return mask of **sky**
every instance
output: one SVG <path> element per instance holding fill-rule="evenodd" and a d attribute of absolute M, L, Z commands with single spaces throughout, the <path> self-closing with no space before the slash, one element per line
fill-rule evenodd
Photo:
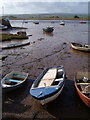
<path fill-rule="evenodd" d="M 71 0 L 0 0 L 0 14 L 34 14 L 39 13 L 37 14 L 42 13 L 82 13 L 87 14 L 88 12 L 88 4 L 89 0 L 72 0 L 72 3 L 71 1 L 70 3 Z"/>

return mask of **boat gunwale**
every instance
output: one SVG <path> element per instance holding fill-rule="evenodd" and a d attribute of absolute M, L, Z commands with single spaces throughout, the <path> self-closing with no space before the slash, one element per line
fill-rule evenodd
<path fill-rule="evenodd" d="M 53 68 L 60 68 L 63 69 L 63 79 L 62 82 L 59 82 L 59 84 L 58 85 L 54 85 L 54 86 L 40 87 L 40 88 L 37 87 L 37 88 L 33 88 L 33 85 L 31 86 L 30 93 L 35 98 L 39 100 L 42 100 L 46 98 L 48 98 L 54 95 L 55 94 L 62 88 L 62 86 L 64 86 L 64 83 L 65 83 L 65 75 L 67 74 L 65 72 L 63 68 L 63 66 L 55 66 L 55 67 L 50 67 L 50 68 L 47 68 L 39 75 L 38 79 L 40 79 L 40 76 L 42 76 L 42 78 L 48 70 Z M 55 90 L 55 91 L 49 94 L 45 95 L 41 97 L 37 97 L 37 96 L 35 96 L 32 94 L 32 91 L 34 91 L 34 90 L 43 89 L 47 88 L 48 91 L 48 88 L 54 88 Z M 37 79 L 34 82 L 33 84 L 36 82 Z M 56 87 L 57 89 L 55 89 Z M 44 74 L 43 73 L 44 72 Z M 42 76 L 43 75 L 43 76 Z"/>
<path fill-rule="evenodd" d="M 90 103 L 90 98 L 88 97 L 83 93 L 82 93 L 78 87 L 76 80 L 77 80 L 76 77 L 77 74 L 75 72 L 74 79 L 74 84 L 78 94 L 80 98 L 84 103 L 86 106 L 90 107 L 90 104 L 87 104 L 86 101 L 89 101 Z M 85 100 L 82 99 L 83 96 Z M 82 97 L 81 98 L 81 96 L 82 96 Z"/>
<path fill-rule="evenodd" d="M 4 87 L 3 85 L 4 83 L 2 82 L 6 80 L 4 79 L 8 77 L 6 76 L 10 76 L 9 75 L 14 73 L 12 72 L 17 72 L 19 71 L 13 71 L 9 73 L 2 78 L 1 83 L 3 89 L 6 88 L 11 88 L 19 85 L 25 82 L 28 76 L 28 73 L 22 72 L 18 72 L 21 73 L 27 74 L 26 75 L 26 76 L 19 84 L 19 82 L 14 85 L 11 85 L 7 87 Z"/>
<path fill-rule="evenodd" d="M 57 66 L 46 68 L 45 68 L 41 73 L 36 79 L 33 83 L 31 87 L 31 89 L 38 89 L 38 85 L 37 87 L 34 87 L 35 83 L 39 81 L 39 79 L 40 81 L 42 77 L 43 79 L 43 77 L 49 69 L 58 68 L 63 68 L 63 66 L 62 64 L 61 66 Z M 62 70 L 64 71 L 63 75 L 65 75 L 65 73 L 64 69 Z M 43 88 L 45 87 L 41 87 L 39 88 Z M 57 86 L 59 85 L 54 85 Z M 49 87 L 51 86 L 46 86 Z M 53 85 L 52 87 L 54 87 Z"/>

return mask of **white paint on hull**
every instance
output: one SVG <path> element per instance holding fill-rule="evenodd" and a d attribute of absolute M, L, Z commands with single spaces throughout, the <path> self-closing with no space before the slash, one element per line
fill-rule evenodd
<path fill-rule="evenodd" d="M 61 89 L 54 95 L 48 98 L 41 100 L 40 101 L 41 104 L 43 105 L 49 102 L 54 100 L 55 99 L 59 96 L 63 89 L 64 85 L 63 85 Z"/>

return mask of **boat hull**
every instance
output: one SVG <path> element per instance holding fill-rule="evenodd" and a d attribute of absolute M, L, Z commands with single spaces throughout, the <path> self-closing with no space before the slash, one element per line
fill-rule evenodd
<path fill-rule="evenodd" d="M 84 103 L 89 107 L 90 107 L 90 99 L 87 97 L 81 92 L 77 86 L 76 82 L 74 83 L 75 85 L 75 87 L 79 96 Z"/>
<path fill-rule="evenodd" d="M 61 93 L 63 89 L 64 85 L 64 83 L 62 87 L 55 95 L 54 95 L 45 99 L 39 101 L 42 105 L 46 104 L 56 99 Z"/>
<path fill-rule="evenodd" d="M 23 83 L 13 87 L 7 87 L 9 88 L 3 87 L 2 86 L 2 91 L 5 92 L 9 92 L 17 89 L 23 85 L 24 83 L 23 81 Z"/>
<path fill-rule="evenodd" d="M 19 47 L 22 46 L 29 45 L 31 43 L 29 42 L 21 44 L 14 44 L 10 46 L 1 47 L 3 48 L 1 49 L 6 49 Z"/>
<path fill-rule="evenodd" d="M 46 32 L 53 32 L 53 29 L 44 29 L 43 27 L 43 31 Z"/>
<path fill-rule="evenodd" d="M 90 48 L 82 47 L 75 46 L 72 42 L 71 45 L 71 46 L 73 49 L 85 52 L 90 52 Z"/>
<path fill-rule="evenodd" d="M 16 71 L 14 71 L 8 74 L 1 80 L 1 84 L 3 92 L 8 92 L 16 89 L 22 86 L 25 82 L 28 76 L 28 73 L 20 72 Z M 13 76 L 14 73 L 15 76 Z M 15 79 L 14 80 L 14 78 L 15 78 Z M 11 84 L 12 83 L 14 84 Z"/>
<path fill-rule="evenodd" d="M 65 82 L 66 75 L 63 68 L 60 68 L 60 66 L 56 67 L 54 67 L 45 69 L 38 77 L 34 82 L 30 90 L 30 93 L 32 96 L 33 97 L 39 101 L 42 105 L 46 104 L 52 101 L 58 97 L 61 93 L 63 89 Z M 50 70 L 52 71 L 53 69 L 53 73 L 52 74 L 50 74 Z M 62 74 L 60 78 L 60 73 Z M 54 76 L 55 78 L 52 80 L 52 79 Z M 55 72 L 56 72 L 55 75 L 54 72 Z M 45 78 L 49 77 L 48 78 L 48 79 Z M 58 71 L 60 72 L 57 72 Z"/>

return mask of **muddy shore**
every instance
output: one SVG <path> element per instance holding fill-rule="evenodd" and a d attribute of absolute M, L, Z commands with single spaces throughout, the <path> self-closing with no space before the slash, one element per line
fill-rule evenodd
<path fill-rule="evenodd" d="M 43 33 L 42 28 L 48 25 L 52 25 L 52 23 L 50 22 L 42 22 L 38 24 L 40 25 L 36 25 L 31 22 L 27 24 L 24 25 L 29 28 L 27 29 L 26 30 L 27 34 L 32 34 L 27 41 L 30 41 L 31 44 L 26 46 L 7 50 L 1 51 L 2 54 L 7 56 L 2 62 L 2 74 L 3 76 L 12 71 L 13 70 L 23 71 L 29 73 L 29 76 L 26 82 L 23 86 L 23 87 L 9 93 L 3 93 L 2 101 L 2 105 L 3 109 L 2 110 L 2 114 L 3 120 L 15 119 L 15 120 L 19 119 L 24 120 L 28 120 L 32 119 L 34 120 L 38 118 L 56 119 L 63 120 L 72 120 L 70 119 L 79 120 L 89 120 L 90 118 L 90 109 L 86 106 L 84 104 L 80 99 L 77 94 L 75 89 L 73 80 L 74 76 L 74 73 L 78 71 L 88 71 L 89 66 L 88 65 L 88 61 L 90 57 L 89 53 L 78 52 L 70 48 L 70 42 L 74 40 L 78 42 L 79 41 L 82 43 L 86 43 L 87 41 L 88 30 L 86 25 L 82 25 L 75 23 L 69 23 L 67 22 L 65 26 L 61 27 L 58 22 L 57 22 L 53 24 L 54 28 L 55 28 L 53 33 L 49 34 Z M 61 95 L 55 100 L 44 106 L 40 105 L 38 101 L 31 97 L 29 93 L 30 88 L 33 82 L 42 71 L 47 67 L 57 66 L 59 65 L 64 65 L 65 70 L 67 75 L 67 78 L 66 83 Z M 16 25 L 21 24 L 19 21 L 11 21 L 11 25 Z M 11 31 L 7 31 L 7 32 L 12 33 L 18 32 L 15 30 Z M 11 40 L 11 43 L 16 42 Z M 9 44 L 7 41 L 6 43 L 2 43 L 5 44 Z M 24 41 L 23 39 L 22 42 Z"/>

